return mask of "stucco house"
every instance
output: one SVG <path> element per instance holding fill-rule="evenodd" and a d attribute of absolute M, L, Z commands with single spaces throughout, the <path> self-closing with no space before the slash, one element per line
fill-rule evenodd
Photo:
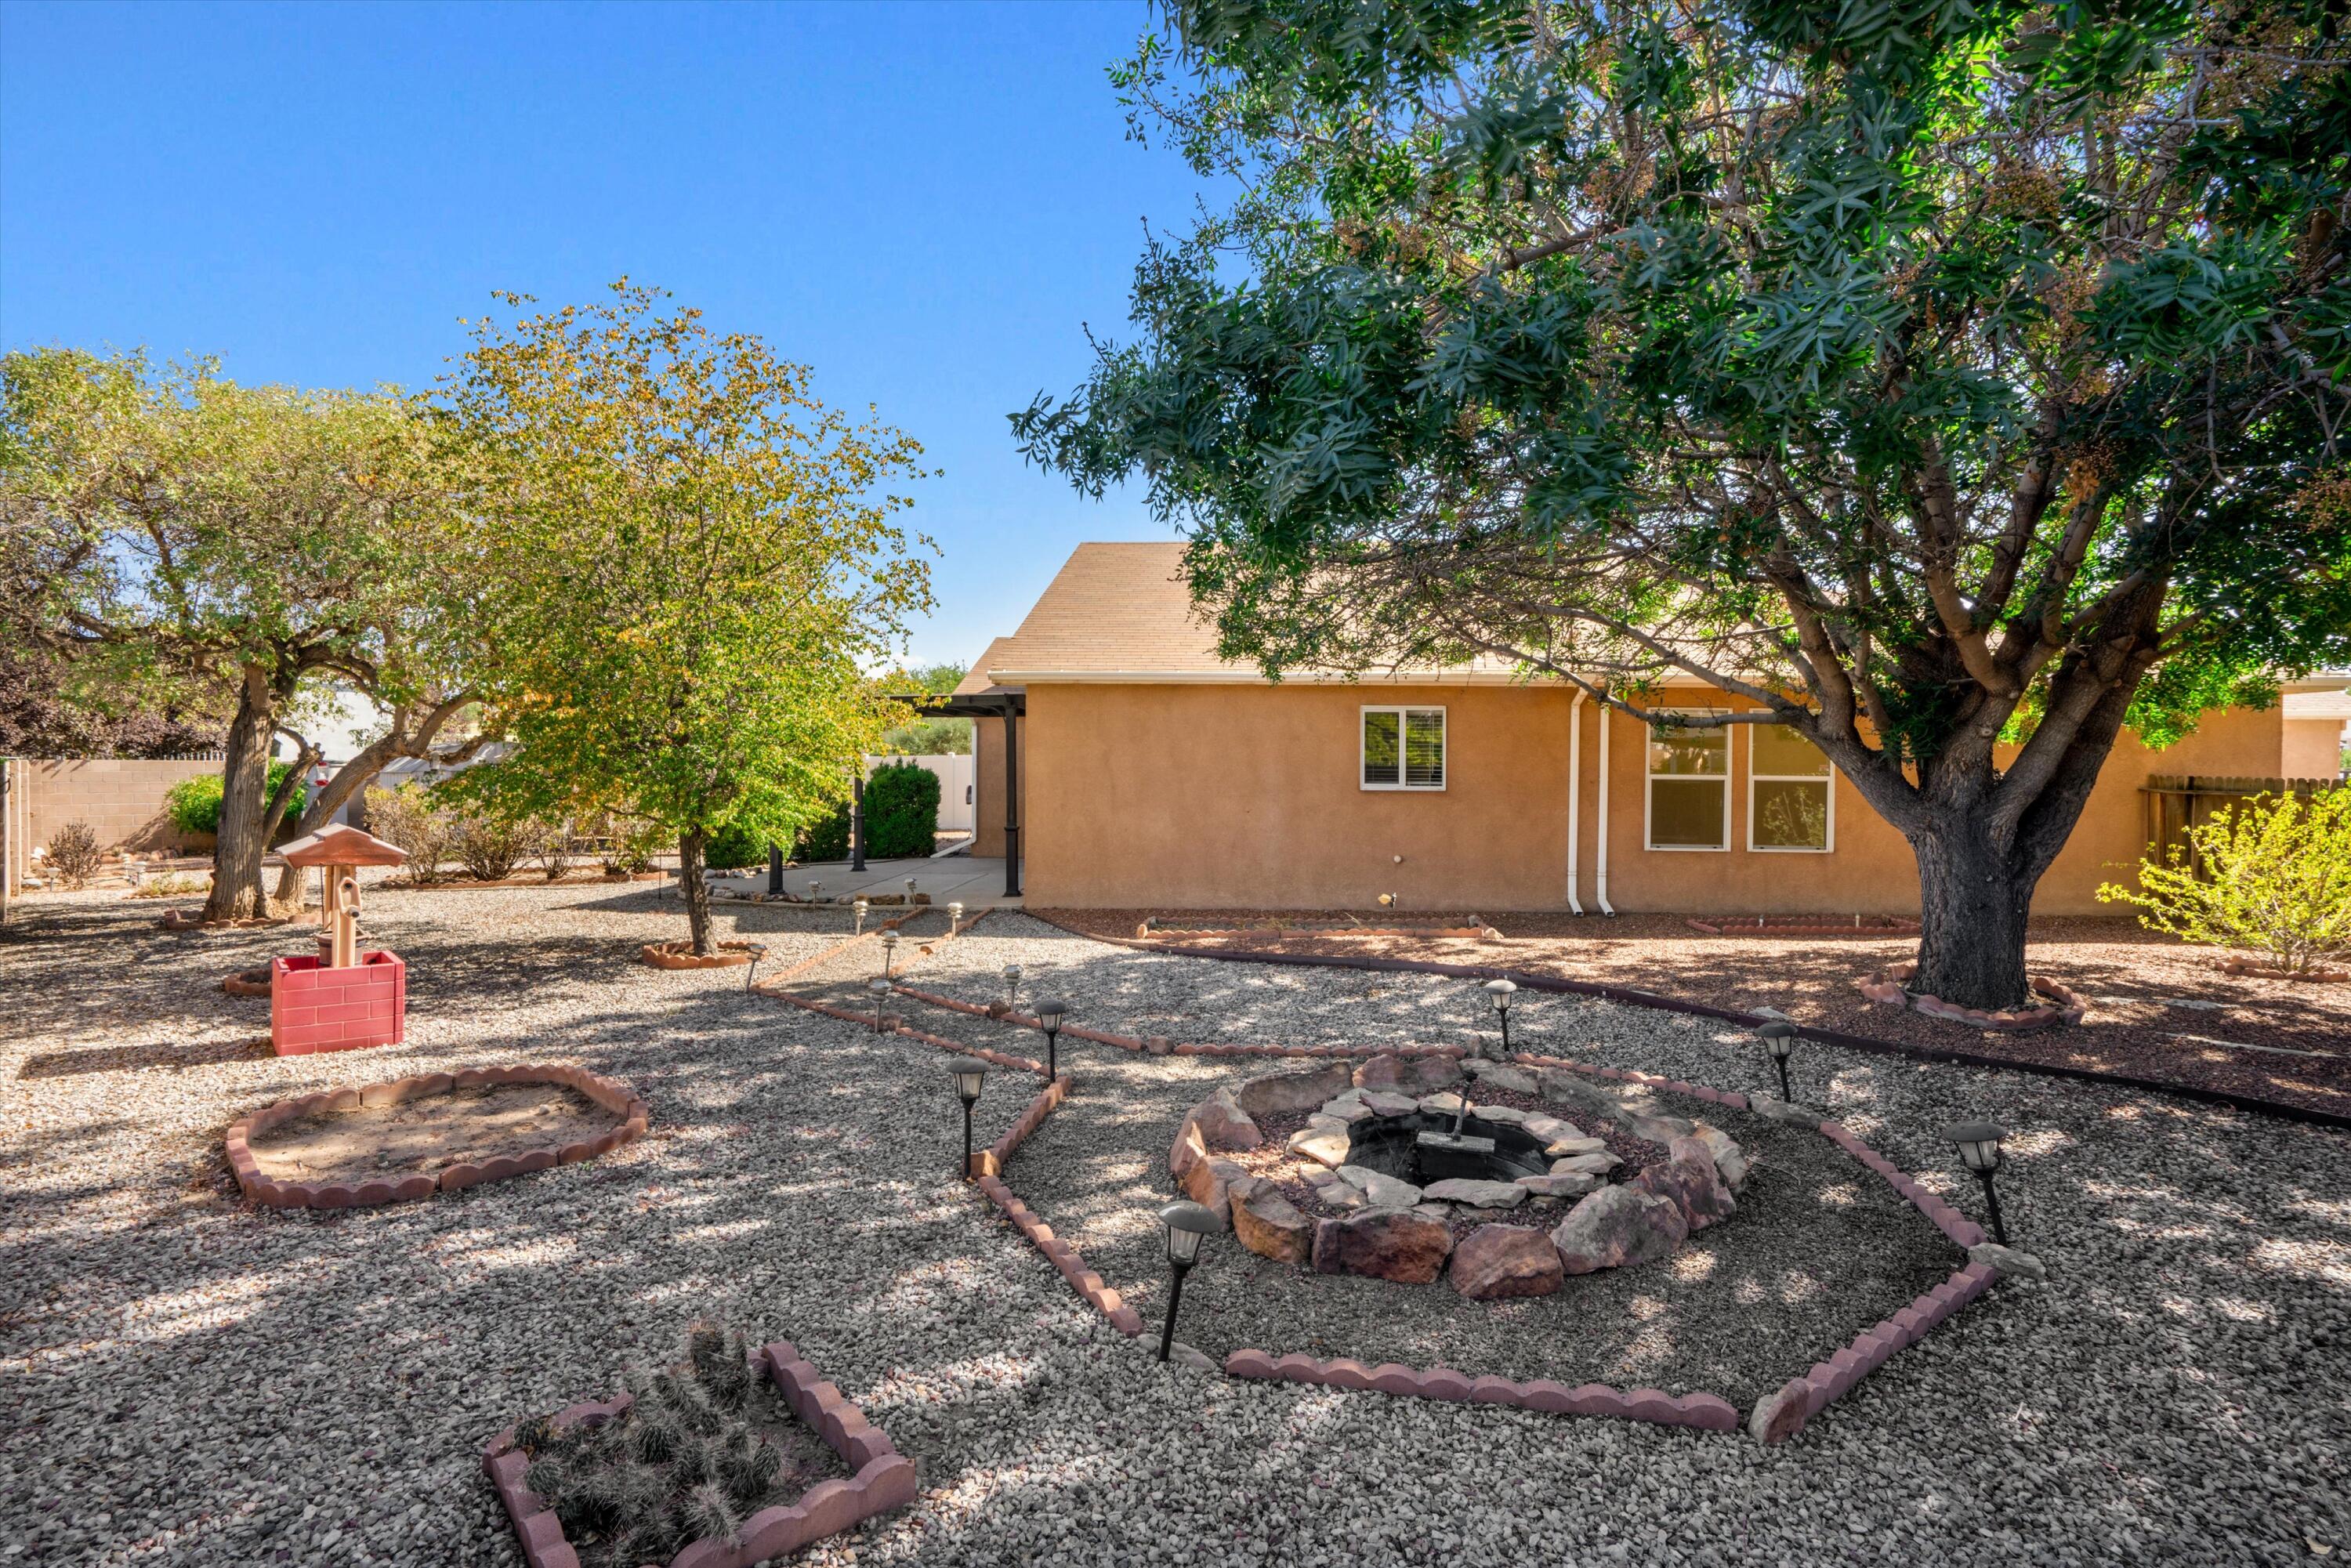
<path fill-rule="evenodd" d="M 988 644 L 948 706 L 977 720 L 977 854 L 1011 856 L 1010 883 L 1039 905 L 1102 908 L 1363 908 L 1393 893 L 1405 910 L 1915 915 L 1918 888 L 1910 849 L 1810 744 L 1778 726 L 1658 734 L 1556 682 L 1526 683 L 1502 664 L 1346 678 L 1290 675 L 1280 684 L 1219 658 L 1177 575 L 1180 543 L 1084 543 L 1071 555 L 1015 632 Z M 2072 840 L 2041 885 L 2035 909 L 2049 914 L 2100 912 L 2095 886 L 2129 875 L 2147 842 L 2220 796 L 2213 780 L 2336 776 L 2348 677 L 2298 683 L 2286 705 L 2208 713 L 2189 737 L 2157 752 L 2126 733 L 2116 747 Z M 1667 704 L 1699 710 L 1734 700 L 1695 682 Z"/>

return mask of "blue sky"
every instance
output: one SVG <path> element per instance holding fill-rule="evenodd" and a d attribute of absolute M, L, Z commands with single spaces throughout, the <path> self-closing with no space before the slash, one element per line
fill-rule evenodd
<path fill-rule="evenodd" d="M 721 329 L 749 330 L 816 369 L 819 395 L 853 408 L 868 402 L 921 440 L 942 476 L 919 487 L 914 522 L 938 541 L 936 614 L 914 634 L 915 657 L 965 662 L 1014 623 L 1077 540 L 1167 537 L 1130 495 L 1094 504 L 1019 460 L 1003 417 L 1041 390 L 1066 393 L 1086 368 L 1083 326 L 1124 335 L 1126 293 L 1144 224 L 1186 221 L 1198 186 L 1176 153 L 1131 142 L 1105 70 L 1152 23 L 1141 4 L 685 5 L 115 5 L 0 3 L 0 345 L 145 346 L 161 355 L 214 353 L 235 378 L 320 386 L 427 385 L 497 288 L 584 301 L 622 273 L 668 288 Z"/>

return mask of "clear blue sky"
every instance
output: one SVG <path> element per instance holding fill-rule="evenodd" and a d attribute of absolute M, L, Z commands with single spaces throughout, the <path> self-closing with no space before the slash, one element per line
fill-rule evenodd
<path fill-rule="evenodd" d="M 1016 621 L 1077 540 L 1166 537 L 1131 496 L 1092 504 L 1018 458 L 1004 417 L 1040 390 L 1066 393 L 1087 364 L 1082 326 L 1124 335 L 1126 293 L 1144 221 L 1185 222 L 1197 187 L 1176 154 L 1131 142 L 1105 70 L 1152 23 L 1142 4 L 766 5 L 110 5 L 0 3 L 0 344 L 146 347 L 162 356 L 211 353 L 237 379 L 321 386 L 428 385 L 496 288 L 583 301 L 620 274 L 668 288 L 721 329 L 749 330 L 816 369 L 819 395 L 852 408 L 869 402 L 923 442 L 943 476 L 918 489 L 914 524 L 938 540 L 937 612 L 913 642 L 917 659 L 967 662 Z"/>

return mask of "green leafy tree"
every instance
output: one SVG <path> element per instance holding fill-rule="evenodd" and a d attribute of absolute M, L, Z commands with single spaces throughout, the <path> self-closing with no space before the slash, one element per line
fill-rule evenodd
<path fill-rule="evenodd" d="M 511 758 L 474 768 L 444 787 L 523 817 L 608 810 L 665 826 L 677 842 L 694 952 L 712 951 L 708 894 L 700 873 L 710 835 L 730 827 L 783 844 L 847 792 L 862 757 L 905 711 L 862 671 L 882 666 L 903 640 L 905 619 L 929 607 L 927 566 L 893 517 L 910 503 L 886 487 L 917 474 L 918 445 L 898 431 L 826 408 L 809 392 L 809 370 L 779 360 L 756 337 L 713 334 L 689 308 L 662 313 L 662 294 L 622 282 L 607 303 L 478 324 L 474 348 L 443 390 L 442 407 L 479 462 L 468 502 L 480 525 L 469 570 L 493 588 L 484 683 L 516 747 Z"/>
<path fill-rule="evenodd" d="M 2168 863 L 2142 862 L 2136 889 L 2108 883 L 2097 890 L 2100 900 L 2138 905 L 2143 925 L 2193 942 L 2262 952 L 2281 971 L 2302 975 L 2351 959 L 2351 786 L 2308 797 L 2262 798 L 2215 811 L 2210 821 L 2188 829 L 2189 852 L 2175 850 Z"/>
<path fill-rule="evenodd" d="M 905 756 L 943 755 L 968 755 L 972 748 L 972 721 L 967 718 L 919 718 L 893 727 L 885 737 L 883 749 L 889 754 Z M 967 673 L 967 666 L 947 663 L 916 668 L 893 680 L 892 690 L 904 694 L 940 696 L 950 695 Z"/>
<path fill-rule="evenodd" d="M 141 686 L 215 693 L 227 717 L 214 874 L 205 913 L 209 918 L 249 917 L 267 911 L 261 864 L 270 833 L 319 752 L 297 734 L 297 764 L 273 787 L 265 770 L 272 746 L 307 693 L 329 680 L 392 706 L 398 746 L 419 755 L 438 724 L 421 729 L 408 716 L 441 709 L 453 694 L 441 677 L 467 619 L 441 613 L 455 580 L 435 570 L 433 541 L 448 524 L 441 455 L 413 405 L 395 395 L 240 387 L 204 362 L 158 371 L 139 353 L 110 357 L 57 349 L 0 358 L 0 554 L 27 590 L 6 607 L 20 632 L 51 652 Z M 396 748 L 378 748 L 309 802 L 320 821 Z"/>
<path fill-rule="evenodd" d="M 1924 889 L 1919 986 L 1973 1006 L 2021 1002 L 2029 904 L 2126 721 L 2159 745 L 2214 703 L 2266 697 L 2279 674 L 2351 656 L 2351 474 L 2343 455 L 2351 319 L 2343 211 L 2351 151 L 2351 56 L 2338 6 L 1907 3 L 1865 5 L 1180 0 L 1171 31 L 1116 72 L 1143 132 L 1172 137 L 1202 172 L 1233 176 L 1243 193 L 1191 234 L 1152 243 L 1136 275 L 1136 343 L 1107 346 L 1080 392 L 1014 416 L 1025 450 L 1091 491 L 1139 474 L 1157 511 L 1190 531 L 1187 574 L 1232 655 L 1279 672 L 1501 655 L 1646 720 L 1660 680 L 1691 676 L 1758 706 L 1702 723 L 1785 722 L 1817 744 L 1913 848 Z"/>

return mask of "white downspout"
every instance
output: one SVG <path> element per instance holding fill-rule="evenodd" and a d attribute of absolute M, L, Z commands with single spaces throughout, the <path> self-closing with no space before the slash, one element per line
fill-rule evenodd
<path fill-rule="evenodd" d="M 1572 706 L 1569 756 L 1570 794 L 1567 828 L 1569 838 L 1567 859 L 1567 901 L 1573 913 L 1580 917 L 1584 912 L 1579 898 L 1580 875 L 1581 713 L 1588 694 L 1581 687 L 1577 687 Z"/>
<path fill-rule="evenodd" d="M 1610 756 L 1611 710 L 1604 701 L 1599 707 L 1599 719 L 1596 883 L 1596 904 L 1602 915 L 1612 917 L 1616 914 L 1608 901 L 1608 868 L 1610 829 Z"/>

